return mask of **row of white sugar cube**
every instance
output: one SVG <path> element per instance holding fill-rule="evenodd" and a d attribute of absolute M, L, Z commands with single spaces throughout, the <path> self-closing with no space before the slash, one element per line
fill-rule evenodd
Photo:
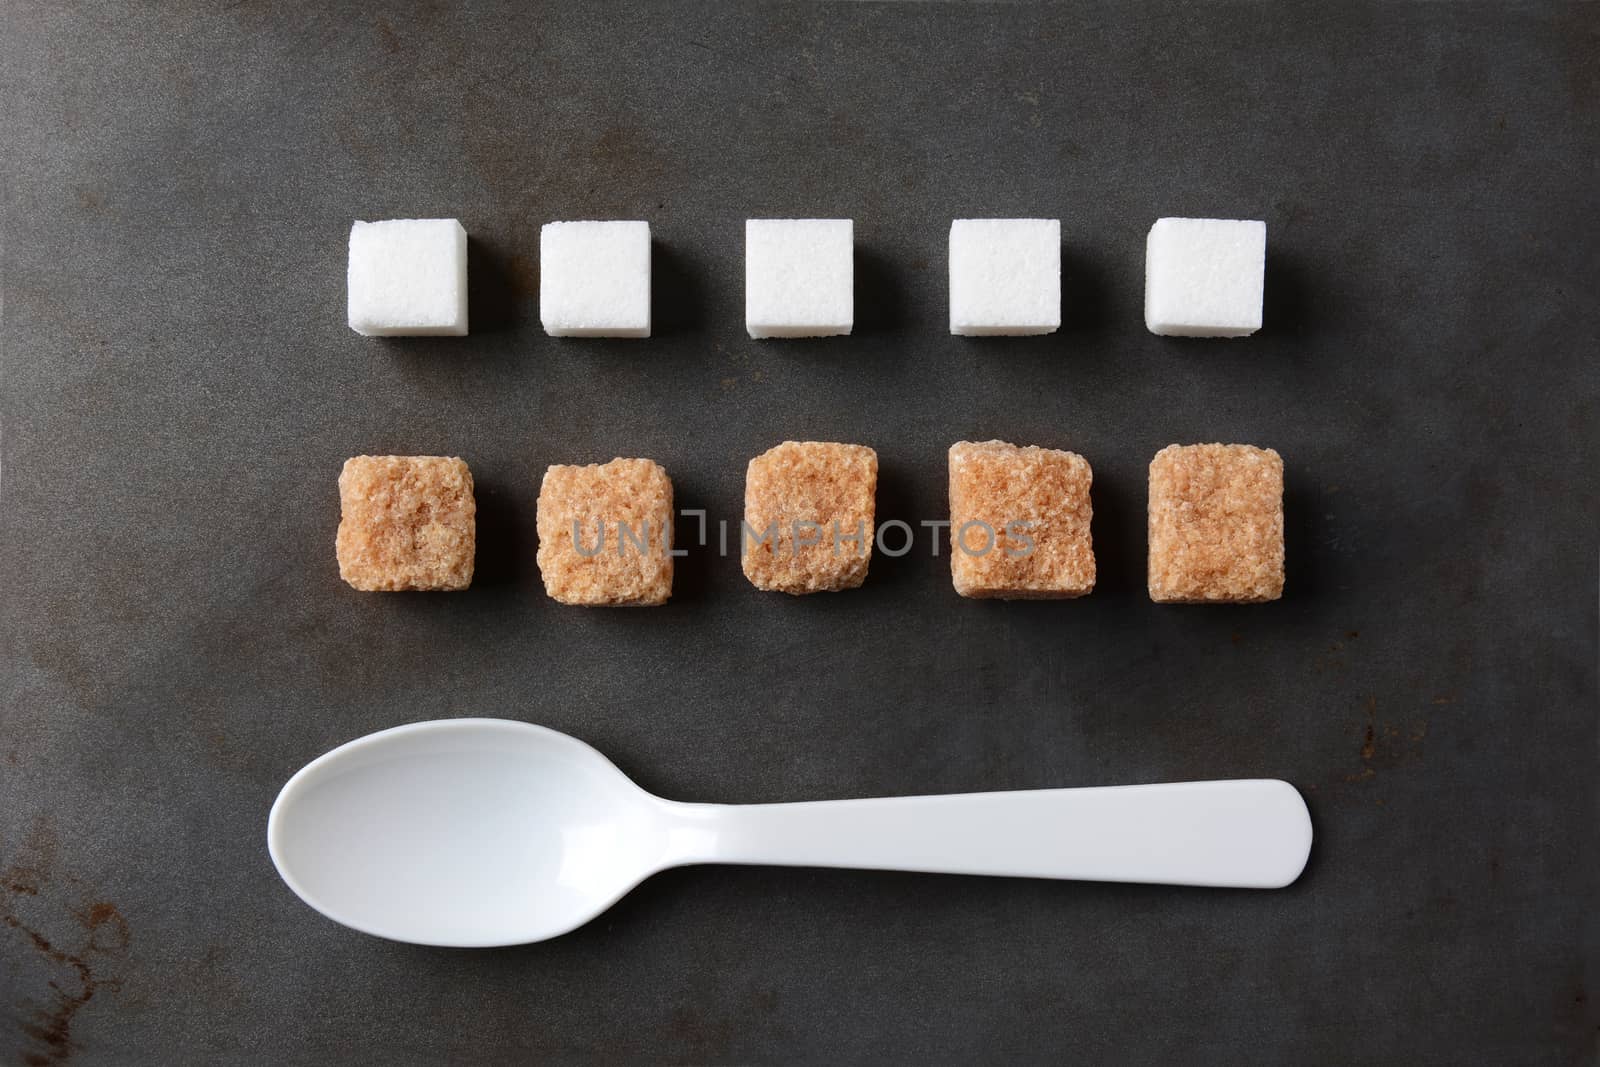
<path fill-rule="evenodd" d="M 1150 229 L 1146 251 L 1145 319 L 1152 333 L 1178 336 L 1238 337 L 1261 328 L 1266 226 L 1261 221 L 1162 218 Z M 364 335 L 465 335 L 467 331 L 467 234 L 457 219 L 355 222 L 349 239 L 348 325 Z M 949 236 L 949 311 L 952 335 L 1020 335 L 1053 333 L 1061 325 L 1061 221 L 1052 219 L 957 219 Z M 751 219 L 746 222 L 746 328 L 752 338 L 849 335 L 853 326 L 853 223 L 847 219 Z M 649 337 L 651 322 L 651 264 L 649 224 L 642 221 L 583 221 L 547 223 L 541 230 L 541 322 L 550 336 Z"/>

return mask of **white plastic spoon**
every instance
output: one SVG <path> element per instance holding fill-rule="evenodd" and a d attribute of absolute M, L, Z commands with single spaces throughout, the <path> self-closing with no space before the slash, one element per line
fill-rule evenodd
<path fill-rule="evenodd" d="M 284 785 L 268 817 L 268 850 L 283 880 L 311 907 L 341 924 L 378 936 L 419 944 L 466 947 L 512 945 L 556 937 L 596 917 L 647 876 L 678 865 L 713 863 L 838 867 L 1249 888 L 1281 888 L 1296 879 L 1307 861 L 1312 835 L 1307 806 L 1293 787 L 1280 780 L 1241 780 L 736 806 L 673 802 L 641 790 L 593 747 L 551 729 L 503 719 L 455 719 L 420 722 L 375 733 L 338 747 L 306 765 Z"/>

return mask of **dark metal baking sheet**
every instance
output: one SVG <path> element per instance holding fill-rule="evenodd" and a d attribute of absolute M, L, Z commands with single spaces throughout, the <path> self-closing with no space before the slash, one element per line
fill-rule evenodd
<path fill-rule="evenodd" d="M 1429 1061 L 1582 1062 L 1595 1053 L 1597 410 L 1600 9 L 1591 4 L 1161 4 L 526 5 L 7 4 L 0 18 L 3 327 L 0 340 L 0 1062 L 429 1062 Z M 592 741 L 652 790 L 693 801 L 752 801 L 1258 775 L 1287 777 L 1307 795 L 1319 834 L 1311 869 L 1285 893 L 1221 892 L 797 870 L 686 869 L 652 880 L 593 926 L 549 944 L 498 952 L 429 951 L 361 937 L 317 917 L 277 882 L 263 846 L 266 807 L 290 772 L 334 743 L 410 719 L 467 714 L 525 717 Z M 535 480 L 546 463 L 646 455 L 670 469 L 682 506 L 737 520 L 746 459 L 785 437 L 863 441 L 881 453 L 880 517 L 939 518 L 950 442 L 987 437 L 1073 448 L 1093 462 L 1100 588 L 1079 603 L 966 603 L 927 549 L 876 562 L 861 591 L 797 600 L 755 592 L 732 561 L 695 551 L 660 611 L 569 611 L 543 598 L 532 563 Z M 1288 461 L 1288 594 L 1273 606 L 1214 610 L 1152 606 L 1142 587 L 1146 462 L 1169 441 L 1270 444 Z M 480 481 L 480 580 L 462 596 L 357 595 L 337 581 L 332 550 L 339 462 L 356 452 L 461 454 Z M 374 342 L 344 327 L 344 240 L 352 218 L 459 216 L 471 232 L 472 337 Z M 1264 218 L 1270 235 L 1265 329 L 1242 343 L 1156 339 L 1141 326 L 1143 235 L 1164 214 Z M 944 245 L 951 217 L 1037 215 L 1063 219 L 1065 326 L 1045 339 L 957 339 L 946 333 Z M 649 342 L 548 340 L 536 322 L 537 226 L 579 217 L 648 218 L 654 227 L 657 333 Z M 755 344 L 742 333 L 742 219 L 794 215 L 856 219 L 859 327 L 848 340 Z"/>

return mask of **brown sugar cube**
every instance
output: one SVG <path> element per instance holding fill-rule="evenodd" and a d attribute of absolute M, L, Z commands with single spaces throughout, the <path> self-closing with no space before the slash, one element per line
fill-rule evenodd
<path fill-rule="evenodd" d="M 1283 462 L 1277 451 L 1244 445 L 1205 444 L 1189 446 L 1171 445 L 1157 453 L 1149 467 L 1148 556 L 1148 590 L 1152 601 L 1171 603 L 1252 603 L 1280 599 L 1284 585 Z"/>
<path fill-rule="evenodd" d="M 553 465 L 545 471 L 537 503 L 538 564 L 548 597 L 568 605 L 633 607 L 665 605 L 672 592 L 673 558 L 669 553 L 673 500 L 671 479 L 660 465 L 648 459 L 617 458 L 605 464 Z"/>
<path fill-rule="evenodd" d="M 796 595 L 856 588 L 867 576 L 875 534 L 874 511 L 878 464 L 874 449 L 850 444 L 787 441 L 750 460 L 747 471 L 744 526 L 740 536 L 743 573 L 759 589 Z"/>
<path fill-rule="evenodd" d="M 476 510 L 473 479 L 467 464 L 459 458 L 430 456 L 362 456 L 346 460 L 338 480 L 342 512 L 336 539 L 336 552 L 341 578 L 360 591 L 463 590 L 470 585 L 474 570 Z"/>
<path fill-rule="evenodd" d="M 1025 599 L 1076 598 L 1091 592 L 1097 574 L 1091 538 L 1091 467 L 1083 457 L 1071 452 L 1030 446 L 1021 447 L 997 440 L 980 443 L 959 441 L 949 449 L 951 568 L 955 592 L 970 598 Z"/>

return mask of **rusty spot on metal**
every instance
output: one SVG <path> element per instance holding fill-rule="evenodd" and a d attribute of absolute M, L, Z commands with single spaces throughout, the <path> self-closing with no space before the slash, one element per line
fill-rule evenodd
<path fill-rule="evenodd" d="M 66 1062 L 79 1047 L 73 1036 L 73 1026 L 79 1012 L 99 993 L 121 989 L 120 979 L 98 973 L 91 957 L 119 958 L 128 949 L 129 927 L 116 905 L 107 899 L 94 899 L 77 909 L 65 909 L 77 925 L 66 924 L 67 933 L 41 926 L 29 911 L 19 914 L 11 902 L 24 898 L 40 901 L 29 906 L 32 910 L 47 902 L 48 890 L 82 885 L 78 878 L 55 871 L 56 838 L 46 818 L 39 817 L 19 850 L 23 856 L 0 871 L 0 926 L 16 931 L 44 963 L 56 971 L 55 977 L 46 978 L 44 997 L 31 997 L 17 1005 L 13 1012 L 27 1047 L 19 1050 L 20 1062 L 28 1067 L 55 1067 Z"/>

